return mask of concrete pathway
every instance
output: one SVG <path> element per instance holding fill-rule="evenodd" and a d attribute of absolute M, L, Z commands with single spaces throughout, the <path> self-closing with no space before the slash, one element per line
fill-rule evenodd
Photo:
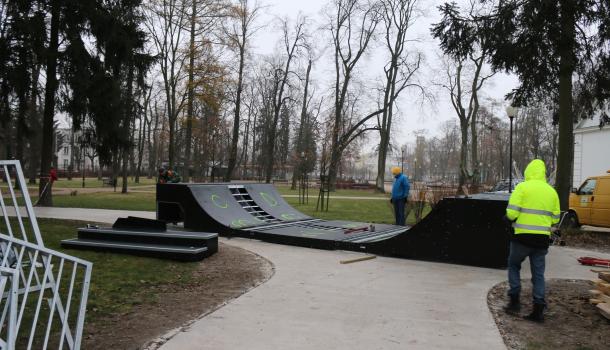
<path fill-rule="evenodd" d="M 495 284 L 505 280 L 506 271 L 464 266 L 380 257 L 372 260 L 346 265 L 339 264 L 340 260 L 363 255 L 355 252 L 317 250 L 272 244 L 246 239 L 223 239 L 224 243 L 248 249 L 272 261 L 277 272 L 268 282 L 232 301 L 227 305 L 197 321 L 162 345 L 161 350 L 218 349 L 482 349 L 505 349 L 504 344 L 486 304 L 487 291 Z M 578 264 L 575 259 L 586 254 L 610 258 L 610 255 L 560 247 L 552 247 L 547 262 L 547 278 L 593 278 L 589 268 Z M 80 209 L 36 208 L 37 216 L 97 221 L 111 223 L 119 216 L 133 215 L 153 218 L 155 213 Z M 528 266 L 524 265 L 524 278 L 528 278 Z"/>

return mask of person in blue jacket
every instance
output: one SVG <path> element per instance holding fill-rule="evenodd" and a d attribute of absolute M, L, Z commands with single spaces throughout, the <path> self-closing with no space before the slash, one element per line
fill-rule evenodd
<path fill-rule="evenodd" d="M 403 174 L 400 167 L 392 167 L 392 173 L 395 178 L 392 188 L 392 192 L 390 201 L 393 204 L 396 221 L 396 225 L 405 226 L 405 208 L 407 200 L 409 195 L 410 185 L 407 176 Z"/>

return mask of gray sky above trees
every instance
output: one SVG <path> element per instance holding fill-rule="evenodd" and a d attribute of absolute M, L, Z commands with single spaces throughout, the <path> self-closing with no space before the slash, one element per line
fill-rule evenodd
<path fill-rule="evenodd" d="M 444 121 L 457 119 L 446 91 L 434 86 L 435 78 L 442 77 L 440 57 L 441 53 L 437 43 L 430 33 L 431 24 L 437 22 L 440 18 L 437 6 L 445 2 L 440 0 L 420 0 L 419 6 L 421 13 L 412 28 L 411 37 L 419 41 L 412 44 L 416 49 L 422 51 L 425 57 L 425 63 L 421 68 L 420 79 L 431 91 L 435 97 L 434 101 L 426 100 L 422 101 L 415 91 L 406 92 L 399 97 L 399 108 L 398 117 L 393 131 L 394 145 L 414 141 L 414 131 L 426 128 L 428 136 L 434 136 L 439 127 Z M 259 54 L 272 54 L 280 34 L 275 28 L 275 19 L 279 17 L 288 17 L 294 20 L 300 12 L 315 22 L 311 27 L 320 28 L 325 24 L 323 10 L 330 0 L 262 0 L 260 4 L 268 6 L 259 20 L 260 24 L 268 24 L 268 27 L 258 32 L 253 41 L 254 51 Z M 516 76 L 498 73 L 487 83 L 483 93 L 483 106 L 491 106 L 489 99 L 503 101 L 504 95 L 517 86 Z M 385 48 L 377 47 L 370 51 L 366 61 L 362 61 L 361 71 L 369 79 L 374 79 L 382 74 L 383 58 L 375 53 Z M 333 51 L 326 49 L 325 55 L 314 65 L 312 74 L 317 81 L 318 93 L 329 85 L 324 79 L 333 68 L 329 55 Z M 329 42 L 327 33 L 321 29 L 315 36 L 315 43 L 318 50 L 324 50 Z M 504 107 L 497 104 L 491 108 L 499 117 L 505 117 Z M 370 133 L 367 142 L 372 148 L 377 142 L 377 135 Z M 375 86 L 367 81 L 367 88 Z"/>

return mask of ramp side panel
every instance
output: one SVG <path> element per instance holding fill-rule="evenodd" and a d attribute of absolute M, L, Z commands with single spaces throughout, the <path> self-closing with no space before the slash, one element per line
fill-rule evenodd
<path fill-rule="evenodd" d="M 445 198 L 419 223 L 411 228 L 406 232 L 388 240 L 369 245 L 365 250 L 379 254 L 407 258 L 438 261 L 488 267 L 506 267 L 507 261 L 511 228 L 502 221 L 507 202 L 499 200 L 493 200 L 462 198 Z"/>
<path fill-rule="evenodd" d="M 202 209 L 212 218 L 224 226 L 234 229 L 238 229 L 263 225 L 267 223 L 255 217 L 245 210 L 235 199 L 226 185 L 212 186 L 214 185 L 204 185 L 202 186 L 192 185 L 189 186 L 194 198 Z"/>
<path fill-rule="evenodd" d="M 311 217 L 297 210 L 285 201 L 274 186 L 270 184 L 248 184 L 244 186 L 248 193 L 256 203 L 259 206 L 265 211 L 279 220 L 287 222 L 295 221 L 299 221 L 307 219 L 311 219 Z"/>

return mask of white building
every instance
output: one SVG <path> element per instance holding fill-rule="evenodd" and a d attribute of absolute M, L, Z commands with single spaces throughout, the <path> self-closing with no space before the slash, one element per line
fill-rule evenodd
<path fill-rule="evenodd" d="M 73 150 L 70 144 L 71 130 L 68 128 L 62 128 L 57 130 L 56 141 L 56 159 L 57 169 L 61 171 L 68 171 L 73 151 L 76 152 L 73 161 L 73 171 L 80 171 L 84 160 L 86 170 L 90 171 L 97 170 L 99 166 L 99 162 L 97 157 L 93 157 L 93 166 L 91 162 L 91 158 L 87 156 L 83 159 L 80 155 L 80 145 L 77 140 L 79 139 L 79 132 L 75 133 L 74 137 L 75 139 L 74 148 L 78 148 L 78 150 Z M 86 147 L 84 149 L 85 156 L 91 154 L 92 150 Z"/>
<path fill-rule="evenodd" d="M 597 116 L 592 119 L 584 119 L 575 127 L 574 132 L 575 141 L 574 152 L 573 187 L 578 188 L 587 177 L 605 174 L 610 168 L 610 125 L 606 125 L 602 128 L 599 127 L 599 117 Z"/>

